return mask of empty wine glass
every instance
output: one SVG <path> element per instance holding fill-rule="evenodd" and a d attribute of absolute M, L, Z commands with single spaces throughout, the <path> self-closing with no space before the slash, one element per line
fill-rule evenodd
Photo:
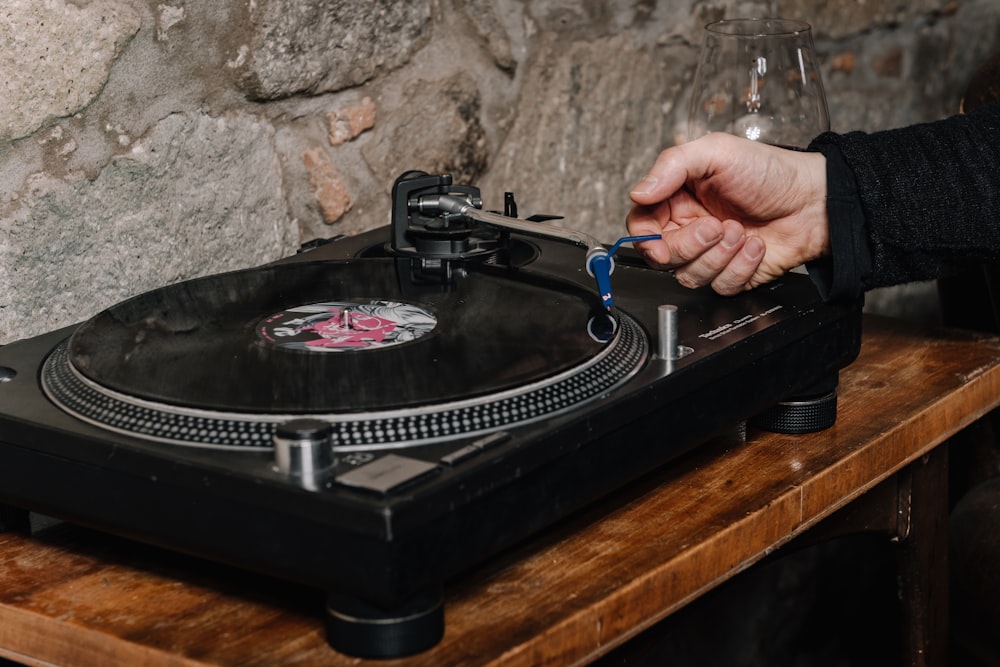
<path fill-rule="evenodd" d="M 809 24 L 801 21 L 775 18 L 724 20 L 708 24 L 705 29 L 689 112 L 688 132 L 692 139 L 712 131 L 722 131 L 757 141 L 793 148 L 805 148 L 813 137 L 829 129 L 829 115 Z"/>

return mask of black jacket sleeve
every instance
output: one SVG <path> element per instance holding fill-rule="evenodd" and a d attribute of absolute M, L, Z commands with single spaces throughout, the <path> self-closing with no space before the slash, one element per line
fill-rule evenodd
<path fill-rule="evenodd" d="M 822 134 L 808 147 L 827 156 L 828 186 L 828 212 L 831 235 L 831 257 L 809 267 L 815 281 L 829 298 L 855 295 L 872 288 L 940 277 L 972 263 L 1000 259 L 1000 102 L 943 120 L 875 133 Z"/>

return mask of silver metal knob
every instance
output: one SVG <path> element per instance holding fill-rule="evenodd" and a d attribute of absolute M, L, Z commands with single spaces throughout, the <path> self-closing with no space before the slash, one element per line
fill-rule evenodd
<path fill-rule="evenodd" d="M 334 465 L 335 460 L 330 439 L 333 427 L 324 420 L 303 418 L 291 420 L 278 426 L 273 437 L 275 461 L 278 470 L 292 477 L 301 478 L 304 486 L 312 488 L 320 472 Z"/>
<path fill-rule="evenodd" d="M 678 344 L 678 308 L 674 305 L 659 305 L 658 310 L 658 355 L 661 359 L 670 360 L 677 360 L 680 356 Z"/>

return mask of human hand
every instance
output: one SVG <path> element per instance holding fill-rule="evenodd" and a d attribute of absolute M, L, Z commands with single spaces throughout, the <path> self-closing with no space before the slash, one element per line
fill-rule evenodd
<path fill-rule="evenodd" d="M 719 132 L 662 151 L 646 177 L 629 193 L 634 203 L 626 221 L 630 235 L 662 234 L 662 239 L 636 243 L 636 248 L 651 266 L 674 269 L 678 282 L 691 288 L 710 284 L 719 294 L 731 295 L 773 280 L 795 267 L 826 254 L 830 248 L 826 204 L 826 166 L 823 154 L 782 149 Z"/>

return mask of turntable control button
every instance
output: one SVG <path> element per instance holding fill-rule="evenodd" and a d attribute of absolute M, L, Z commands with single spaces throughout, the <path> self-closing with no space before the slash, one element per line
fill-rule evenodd
<path fill-rule="evenodd" d="M 294 419 L 278 425 L 276 429 L 277 436 L 286 439 L 299 441 L 314 440 L 323 440 L 328 439 L 332 428 L 330 423 L 322 420 L 303 418 L 301 419 Z"/>
<path fill-rule="evenodd" d="M 335 461 L 330 441 L 331 425 L 325 421 L 313 419 L 295 419 L 277 426 L 273 439 L 276 466 L 282 472 L 289 475 L 302 478 L 309 486 L 312 479 L 318 475 L 320 471 L 333 465 Z"/>
<path fill-rule="evenodd" d="M 479 450 L 486 450 L 510 440 L 511 434 L 505 431 L 498 431 L 478 439 L 472 442 L 471 445 Z"/>
<path fill-rule="evenodd" d="M 511 436 L 508 432 L 500 431 L 482 437 L 475 440 L 469 444 L 442 457 L 441 462 L 447 465 L 452 466 L 469 459 L 479 454 L 484 451 L 509 440 Z"/>
<path fill-rule="evenodd" d="M 441 457 L 441 462 L 447 465 L 452 466 L 467 460 L 481 453 L 481 449 L 472 445 L 467 445 L 446 455 Z"/>
<path fill-rule="evenodd" d="M 395 454 L 389 454 L 369 463 L 337 476 L 334 481 L 347 486 L 377 492 L 383 494 L 389 493 L 411 483 L 418 481 L 439 470 L 438 464 Z"/>

